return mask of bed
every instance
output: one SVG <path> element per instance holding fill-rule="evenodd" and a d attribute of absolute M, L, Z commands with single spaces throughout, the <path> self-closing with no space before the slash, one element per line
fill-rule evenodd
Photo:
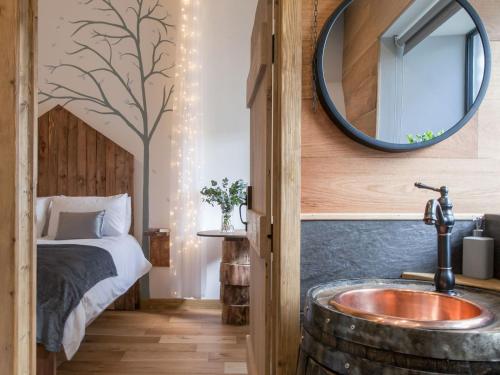
<path fill-rule="evenodd" d="M 131 234 L 133 226 L 131 207 L 133 199 L 133 156 L 123 148 L 113 142 L 65 109 L 57 106 L 39 118 L 38 161 L 38 176 L 37 197 L 55 197 L 60 200 L 92 200 L 113 199 L 126 196 L 130 221 L 127 226 L 131 231 L 90 239 L 74 239 L 56 240 L 53 235 L 37 239 L 39 270 L 46 263 L 46 269 L 53 263 L 55 254 L 76 255 L 83 251 L 105 257 L 109 260 L 113 273 L 101 275 L 101 279 L 95 279 L 88 289 L 83 289 L 81 294 L 71 307 L 71 311 L 65 320 L 59 351 L 63 353 L 66 359 L 71 359 L 76 352 L 85 334 L 85 328 L 106 308 L 121 310 L 134 310 L 140 301 L 138 280 L 150 270 L 151 265 L 145 258 L 139 244 Z M 41 344 L 37 343 L 37 375 L 55 374 L 56 350 L 48 344 L 46 340 Z M 38 322 L 37 336 L 41 336 L 40 331 L 49 329 Z M 53 231 L 52 222 L 48 222 L 46 231 Z"/>

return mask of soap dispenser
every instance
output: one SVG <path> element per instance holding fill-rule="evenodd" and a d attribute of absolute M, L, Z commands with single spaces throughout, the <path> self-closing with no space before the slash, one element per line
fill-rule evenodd
<path fill-rule="evenodd" d="M 472 236 L 466 237 L 463 240 L 463 276 L 479 279 L 488 279 L 493 277 L 494 255 L 494 240 L 495 239 L 483 236 L 484 220 L 483 218 L 477 218 L 474 220 L 475 224 L 475 228 Z"/>

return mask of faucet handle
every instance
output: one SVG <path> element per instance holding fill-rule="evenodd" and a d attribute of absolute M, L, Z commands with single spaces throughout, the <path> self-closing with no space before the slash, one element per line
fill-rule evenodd
<path fill-rule="evenodd" d="M 441 200 L 442 199 L 449 201 L 448 194 L 449 194 L 449 190 L 447 186 L 441 186 L 440 188 L 436 188 L 423 184 L 419 182 L 417 182 L 414 184 L 417 188 L 430 190 L 432 191 L 439 192 L 441 196 Z M 451 202 L 448 203 L 451 205 Z"/>
<path fill-rule="evenodd" d="M 420 182 L 417 182 L 413 185 L 416 187 L 420 189 L 425 189 L 438 192 L 441 192 L 441 188 L 435 188 L 424 184 Z"/>

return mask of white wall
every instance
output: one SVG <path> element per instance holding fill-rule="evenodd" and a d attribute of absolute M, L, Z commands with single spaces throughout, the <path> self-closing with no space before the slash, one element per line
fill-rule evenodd
<path fill-rule="evenodd" d="M 239 178 L 249 181 L 249 137 L 250 133 L 249 122 L 249 112 L 246 107 L 246 81 L 250 65 L 250 41 L 257 0 L 202 0 L 201 5 L 201 40 L 202 74 L 205 80 L 200 84 L 203 88 L 202 100 L 203 104 L 203 137 L 204 149 L 202 153 L 202 185 L 207 185 L 211 179 L 220 180 L 227 176 L 231 181 Z M 221 252 L 221 240 L 204 238 L 201 241 L 207 266 L 202 277 L 205 282 L 205 289 L 202 294 L 203 298 L 212 299 L 219 299 L 219 271 Z M 200 214 L 201 230 L 216 229 L 220 228 L 220 210 L 203 204 Z M 167 269 L 154 269 L 150 276 L 151 294 L 152 298 L 169 298 L 161 284 L 168 278 Z M 236 209 L 232 218 L 236 228 L 243 228 Z"/>
<path fill-rule="evenodd" d="M 464 117 L 465 83 L 465 35 L 459 35 L 443 36 L 428 37 L 406 55 L 402 57 L 396 49 L 392 38 L 382 38 L 381 47 L 379 77 L 379 100 L 377 128 L 377 138 L 388 142 L 407 143 L 407 134 L 421 134 L 431 129 L 435 134 L 442 130 L 446 131 Z"/>
<path fill-rule="evenodd" d="M 205 2 L 202 24 L 204 38 L 202 54 L 204 58 L 204 137 L 205 143 L 202 181 L 206 184 L 212 179 L 220 180 L 225 176 L 232 180 L 241 178 L 249 182 L 250 123 L 249 112 L 246 107 L 246 81 L 250 65 L 250 41 L 257 0 L 210 0 Z M 206 251 L 208 265 L 207 269 L 205 298 L 219 298 L 219 267 L 221 247 L 220 240 L 214 239 L 203 239 L 203 244 Z M 201 224 L 203 229 L 220 228 L 220 210 L 205 205 L 201 212 Z M 243 228 L 236 209 L 233 216 L 233 223 Z"/>

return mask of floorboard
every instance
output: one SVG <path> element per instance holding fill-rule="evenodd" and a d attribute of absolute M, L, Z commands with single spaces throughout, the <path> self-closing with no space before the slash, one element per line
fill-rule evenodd
<path fill-rule="evenodd" d="M 64 363 L 58 368 L 58 375 L 118 375 L 137 374 L 160 375 L 247 374 L 246 360 L 245 337 L 248 332 L 248 327 L 222 325 L 220 318 L 221 311 L 216 309 L 177 308 L 176 309 L 139 311 L 131 312 L 106 311 L 87 328 L 87 334 L 78 352 L 72 360 Z"/>

